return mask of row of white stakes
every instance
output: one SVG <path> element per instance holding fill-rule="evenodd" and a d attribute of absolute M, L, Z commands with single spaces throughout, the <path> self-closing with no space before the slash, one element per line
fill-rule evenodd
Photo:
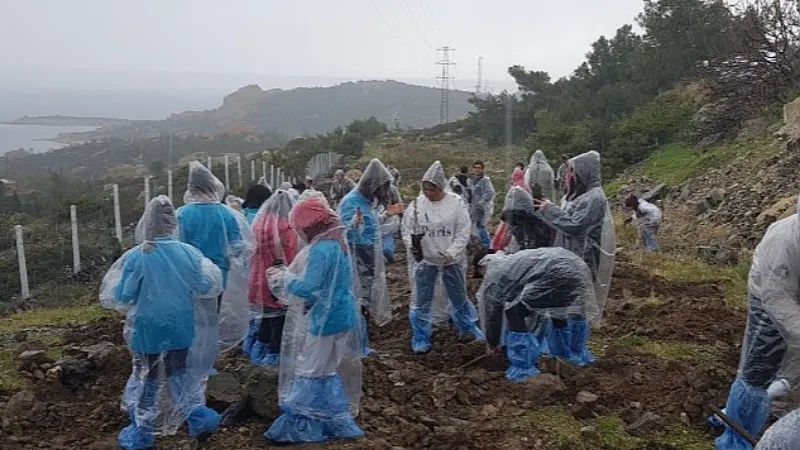
<path fill-rule="evenodd" d="M 30 298 L 30 291 L 24 247 L 23 230 L 21 225 L 16 225 L 15 229 L 21 290 L 21 295 L 24 300 Z M 73 255 L 73 273 L 78 274 L 81 270 L 81 264 L 76 205 L 71 205 L 70 208 Z M 295 182 L 294 178 L 286 177 L 281 168 L 270 165 L 267 173 L 267 163 L 262 160 L 262 176 L 269 181 L 271 186 L 288 181 Z M 119 195 L 119 188 L 118 184 L 112 184 L 115 231 L 115 237 L 122 246 L 123 239 Z M 150 200 L 150 176 L 145 176 L 144 181 L 144 201 L 146 207 Z M 173 199 L 173 172 L 169 169 L 167 183 L 168 197 Z M 229 158 L 225 154 L 225 184 L 228 189 L 230 185 L 229 170 Z M 237 168 L 240 186 L 243 186 L 241 157 L 237 157 Z M 325 161 L 330 164 L 325 170 L 330 170 L 335 159 L 334 154 L 324 154 L 327 159 Z M 251 181 L 255 181 L 256 174 L 255 169 L 256 168 L 254 159 L 251 163 Z M 211 171 L 211 158 L 209 157 L 207 166 Z M 320 173 L 309 173 L 314 177 Z M 315 167 L 320 169 L 324 166 L 320 165 Z"/>

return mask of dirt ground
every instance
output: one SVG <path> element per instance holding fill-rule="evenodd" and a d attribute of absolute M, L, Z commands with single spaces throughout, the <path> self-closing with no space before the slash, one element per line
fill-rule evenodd
<path fill-rule="evenodd" d="M 364 440 L 327 445 L 344 449 L 593 449 L 618 447 L 592 443 L 590 434 L 584 439 L 556 439 L 536 411 L 562 410 L 580 419 L 581 424 L 592 424 L 596 417 L 619 417 L 629 423 L 649 411 L 661 417 L 664 425 L 653 431 L 655 437 L 676 425 L 704 434 L 710 443 L 713 437 L 705 419 L 708 405 L 723 405 L 735 370 L 745 314 L 727 309 L 722 288 L 714 284 L 679 284 L 661 279 L 621 257 L 618 261 L 604 326 L 593 334 L 593 349 L 598 357 L 597 364 L 583 369 L 541 360 L 544 373 L 530 382 L 515 385 L 504 379 L 505 361 L 486 361 L 462 371 L 458 367 L 484 353 L 483 344 L 460 342 L 453 330 L 436 330 L 431 353 L 415 357 L 409 349 L 410 331 L 407 319 L 408 286 L 404 260 L 390 266 L 389 283 L 395 306 L 395 320 L 383 328 L 370 329 L 372 345 L 379 353 L 366 360 L 359 422 L 367 434 Z M 34 449 L 113 449 L 118 431 L 127 424 L 127 417 L 119 410 L 119 399 L 130 368 L 130 359 L 122 340 L 120 318 L 102 320 L 68 330 L 65 342 L 86 345 L 109 340 L 117 344 L 109 361 L 80 387 L 69 389 L 42 380 L 33 384 L 36 401 L 32 413 L 2 418 L 0 448 L 7 450 Z M 161 449 L 254 449 L 267 447 L 261 436 L 270 424 L 267 420 L 250 417 L 199 444 L 182 431 L 176 436 L 158 441 Z M 645 432 L 635 448 L 650 449 L 682 448 L 665 444 Z M 588 390 L 599 398 L 587 408 L 575 404 L 577 393 Z M 0 392 L 0 402 L 7 402 L 13 393 Z"/>

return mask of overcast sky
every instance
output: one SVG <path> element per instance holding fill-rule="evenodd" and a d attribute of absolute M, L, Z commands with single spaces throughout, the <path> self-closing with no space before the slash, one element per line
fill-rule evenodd
<path fill-rule="evenodd" d="M 50 69 L 88 69 L 108 71 L 142 71 L 190 73 L 259 74 L 288 78 L 317 77 L 328 79 L 390 78 L 435 84 L 437 48 L 446 45 L 456 49 L 452 59 L 458 64 L 454 71 L 457 88 L 470 89 L 475 84 L 478 56 L 484 56 L 484 78 L 497 87 L 510 80 L 505 70 L 514 63 L 560 76 L 567 75 L 581 62 L 591 43 L 601 35 L 611 35 L 623 23 L 631 23 L 642 8 L 642 0 L 194 0 L 0 0 L 0 69 L 47 70 L 58 84 L 58 73 Z"/>

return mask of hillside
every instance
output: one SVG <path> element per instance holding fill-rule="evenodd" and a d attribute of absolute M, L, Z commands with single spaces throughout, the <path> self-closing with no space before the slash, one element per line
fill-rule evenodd
<path fill-rule="evenodd" d="M 423 128 L 439 123 L 440 90 L 433 88 L 418 86 L 392 81 L 360 81 L 345 83 L 330 87 L 299 88 L 290 90 L 273 89 L 264 91 L 257 85 L 245 86 L 225 97 L 220 107 L 212 110 L 184 112 L 159 121 L 132 121 L 88 133 L 64 134 L 58 137 L 63 141 L 83 141 L 110 137 L 147 136 L 171 133 L 180 134 L 209 134 L 225 132 L 235 127 L 245 125 L 255 127 L 259 132 L 279 134 L 289 138 L 301 135 L 313 135 L 327 132 L 355 120 L 373 116 L 391 126 L 398 125 L 403 128 Z M 470 109 L 468 102 L 471 93 L 453 90 L 450 99 L 450 117 L 457 118 L 465 115 Z"/>

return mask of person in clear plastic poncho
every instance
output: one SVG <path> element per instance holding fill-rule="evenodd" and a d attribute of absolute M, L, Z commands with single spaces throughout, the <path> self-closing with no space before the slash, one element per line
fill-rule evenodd
<path fill-rule="evenodd" d="M 282 414 L 264 435 L 270 441 L 284 444 L 360 438 L 364 434 L 353 419 L 357 416 L 361 392 L 363 345 L 363 330 L 353 287 L 353 274 L 346 241 L 346 231 L 336 214 L 319 198 L 309 198 L 295 205 L 290 216 L 290 223 L 305 245 L 288 268 L 269 280 L 274 293 L 289 306 L 283 336 L 279 382 L 279 400 Z"/>
<path fill-rule="evenodd" d="M 543 248 L 521 251 L 512 255 L 499 253 L 482 258 L 480 269 L 484 275 L 484 280 L 477 295 L 481 318 L 481 324 L 487 340 L 489 354 L 496 354 L 500 345 L 504 342 L 510 366 L 506 372 L 507 379 L 516 382 L 522 382 L 540 373 L 536 366 L 537 357 L 548 352 L 551 321 L 563 323 L 571 319 L 586 321 L 596 317 L 598 310 L 590 269 L 581 258 L 562 248 Z M 560 352 L 579 362 L 593 359 L 588 348 L 588 335 L 574 335 L 574 340 L 562 341 L 557 345 L 567 348 Z"/>
<path fill-rule="evenodd" d="M 279 188 L 282 190 L 286 191 L 292 198 L 295 202 L 299 199 L 300 193 L 298 190 L 293 187 L 292 183 L 288 182 L 282 182 Z"/>
<path fill-rule="evenodd" d="M 544 198 L 554 201 L 558 200 L 556 195 L 554 180 L 554 173 L 552 168 L 548 163 L 545 155 L 541 150 L 537 150 L 531 157 L 529 165 L 525 173 L 525 183 L 533 189 L 533 186 L 537 184 L 541 187 L 542 193 Z"/>
<path fill-rule="evenodd" d="M 388 214 L 387 206 L 396 205 L 402 205 L 403 201 L 396 182 L 392 183 L 389 204 L 386 206 L 380 205 L 378 208 L 378 214 L 381 225 L 382 243 L 384 258 L 387 264 L 395 262 L 395 242 L 396 236 L 400 230 L 401 226 L 401 221 L 400 216 L 396 214 L 392 215 Z"/>
<path fill-rule="evenodd" d="M 272 267 L 279 268 L 291 264 L 298 251 L 297 235 L 290 225 L 289 215 L 294 205 L 292 198 L 286 191 L 279 190 L 268 200 L 262 206 L 253 224 L 253 232 L 257 247 L 250 265 L 248 296 L 251 308 L 251 315 L 248 331 L 242 346 L 243 353 L 250 357 L 252 363 L 259 365 L 277 365 L 280 361 L 280 349 L 286 311 L 286 305 L 273 295 L 269 288 L 269 274 Z"/>
<path fill-rule="evenodd" d="M 800 376 L 800 225 L 797 213 L 770 226 L 754 253 L 748 284 L 748 318 L 743 341 L 737 377 L 731 388 L 725 409 L 726 414 L 753 435 L 758 435 L 766 423 L 771 410 L 770 401 L 779 399 L 797 387 Z M 728 450 L 751 449 L 750 445 L 732 429 L 726 428 L 725 433 L 716 440 L 716 448 Z"/>
<path fill-rule="evenodd" d="M 333 205 L 338 205 L 341 200 L 351 191 L 355 188 L 355 183 L 349 178 L 345 176 L 345 172 L 339 168 L 334 174 L 334 178 L 330 190 L 330 198 Z"/>
<path fill-rule="evenodd" d="M 255 249 L 250 228 L 244 216 L 226 205 L 220 203 L 225 191 L 222 183 L 206 168 L 198 162 L 191 162 L 189 168 L 188 187 L 184 197 L 184 205 L 175 212 L 178 220 L 178 236 L 180 240 L 197 248 L 222 270 L 224 291 L 219 300 L 219 339 L 221 351 L 226 351 L 238 345 L 245 334 L 248 326 L 247 276 L 248 272 L 247 265 Z"/>
<path fill-rule="evenodd" d="M 249 187 L 244 203 L 242 205 L 242 212 L 248 221 L 248 223 L 252 225 L 261 206 L 269 199 L 272 194 L 272 190 L 269 187 L 259 184 Z"/>
<path fill-rule="evenodd" d="M 381 225 L 378 209 L 380 205 L 386 205 L 386 215 L 391 216 L 403 213 L 402 205 L 390 205 L 392 176 L 383 164 L 375 158 L 366 167 L 356 188 L 344 197 L 338 208 L 338 212 L 347 231 L 347 239 L 356 276 L 356 295 L 365 318 L 380 326 L 391 321 L 391 306 L 387 288 L 383 250 Z"/>
<path fill-rule="evenodd" d="M 485 167 L 483 161 L 476 161 L 473 165 L 473 176 L 468 180 L 469 202 L 470 217 L 474 231 L 481 245 L 485 248 L 489 248 L 492 240 L 487 228 L 494 212 L 494 204 L 495 190 L 490 178 L 485 175 Z"/>
<path fill-rule="evenodd" d="M 595 322 L 600 322 L 604 305 L 609 291 L 616 249 L 614 226 L 608 201 L 602 188 L 600 179 L 601 165 L 599 152 L 591 151 L 575 157 L 569 161 L 567 176 L 567 187 L 569 194 L 564 208 L 558 207 L 546 200 L 533 200 L 539 216 L 556 231 L 555 245 L 569 250 L 582 258 L 591 269 L 596 295 L 600 310 Z M 587 333 L 588 329 L 585 322 L 570 322 L 570 330 L 579 333 Z"/>
<path fill-rule="evenodd" d="M 432 309 L 437 282 L 441 278 L 452 308 L 451 316 L 461 335 L 471 335 L 480 340 L 484 338 L 476 325 L 477 319 L 476 309 L 467 296 L 465 269 L 466 263 L 466 248 L 469 242 L 471 226 L 468 214 L 459 195 L 445 191 L 447 181 L 442 165 L 437 161 L 426 172 L 422 181 L 423 194 L 411 203 L 403 218 L 403 240 L 409 252 L 410 277 L 412 288 L 412 294 L 409 316 L 412 328 L 412 348 L 415 353 L 425 353 L 430 350 L 433 320 Z"/>
<path fill-rule="evenodd" d="M 102 282 L 99 297 L 103 306 L 125 313 L 127 318 L 124 328 L 124 336 L 133 357 L 133 369 L 124 391 L 122 406 L 132 422 L 119 434 L 119 445 L 128 450 L 143 450 L 154 447 L 155 436 L 174 434 L 184 421 L 188 422 L 189 433 L 196 438 L 217 431 L 221 417 L 205 405 L 205 383 L 218 351 L 217 340 L 217 298 L 222 290 L 222 272 L 212 261 L 203 256 L 199 250 L 176 239 L 176 217 L 169 197 L 159 196 L 149 203 L 137 227 L 137 241 L 141 243 L 127 252 L 109 269 Z"/>
<path fill-rule="evenodd" d="M 755 448 L 755 450 L 800 450 L 800 409 L 797 409 L 782 418 L 769 428 L 762 437 Z"/>
<path fill-rule="evenodd" d="M 656 205 L 639 198 L 634 195 L 630 195 L 625 202 L 625 206 L 634 212 L 629 221 L 639 229 L 640 239 L 641 244 L 647 251 L 656 251 L 659 249 L 656 237 L 661 223 L 662 216 L 662 212 Z"/>
<path fill-rule="evenodd" d="M 554 234 L 551 228 L 540 218 L 534 214 L 534 204 L 533 199 L 527 191 L 520 187 L 515 186 L 507 193 L 501 218 L 502 221 L 492 242 L 491 250 L 502 251 L 507 254 L 513 254 L 517 251 L 552 246 Z"/>

